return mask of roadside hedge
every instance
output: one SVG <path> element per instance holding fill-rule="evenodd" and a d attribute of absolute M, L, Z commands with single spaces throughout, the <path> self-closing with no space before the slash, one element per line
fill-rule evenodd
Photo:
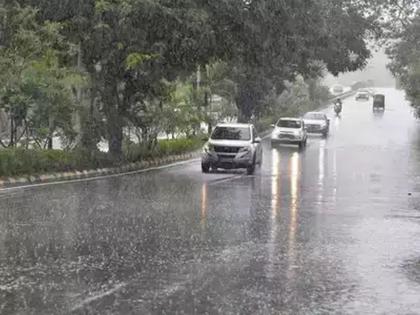
<path fill-rule="evenodd" d="M 29 150 L 20 148 L 0 149 L 0 177 L 28 175 L 69 171 L 89 169 L 112 166 L 112 162 L 108 158 L 106 154 L 97 151 L 93 156 L 80 150 L 69 151 L 55 150 Z"/>
<path fill-rule="evenodd" d="M 90 153 L 82 150 L 77 149 L 69 151 L 57 150 L 41 150 L 17 148 L 0 149 L 0 177 L 9 177 L 52 173 L 56 172 L 79 171 L 109 167 L 118 166 L 125 163 L 130 163 L 152 158 L 180 154 L 193 151 L 201 147 L 202 143 L 201 139 L 197 138 L 187 139 L 165 140 L 159 142 L 151 148 L 143 144 L 132 144 L 125 147 L 122 161 L 112 161 L 107 153 L 99 152 Z"/>
<path fill-rule="evenodd" d="M 135 162 L 150 158 L 167 156 L 180 154 L 197 150 L 204 144 L 200 137 L 195 137 L 193 138 L 184 139 L 162 140 L 158 141 L 158 143 L 153 145 L 143 144 L 131 144 L 124 146 L 124 156 L 128 162 Z"/>

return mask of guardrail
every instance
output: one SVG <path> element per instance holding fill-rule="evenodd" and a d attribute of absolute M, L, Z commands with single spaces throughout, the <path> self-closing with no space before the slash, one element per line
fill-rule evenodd
<path fill-rule="evenodd" d="M 329 99 L 331 101 L 332 101 L 338 98 L 346 98 L 351 96 L 357 93 L 355 92 L 357 91 L 350 91 L 348 92 L 334 96 Z"/>

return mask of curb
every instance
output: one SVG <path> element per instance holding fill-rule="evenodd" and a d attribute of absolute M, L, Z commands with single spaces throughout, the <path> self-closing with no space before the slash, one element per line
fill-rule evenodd
<path fill-rule="evenodd" d="M 156 158 L 128 164 L 117 167 L 91 170 L 76 171 L 68 172 L 52 173 L 40 175 L 36 175 L 13 177 L 9 177 L 0 181 L 0 188 L 18 187 L 33 184 L 50 183 L 60 181 L 83 179 L 99 177 L 110 175 L 131 173 L 139 171 L 152 170 L 157 167 L 168 165 L 178 162 L 191 160 L 201 156 L 201 151 L 194 152 L 177 155 L 173 155 L 160 158 Z"/>

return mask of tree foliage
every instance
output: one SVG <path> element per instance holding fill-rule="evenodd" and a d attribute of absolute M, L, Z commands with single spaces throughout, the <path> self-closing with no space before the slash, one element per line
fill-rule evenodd
<path fill-rule="evenodd" d="M 392 59 L 392 62 L 389 66 L 390 69 L 398 79 L 404 89 L 406 90 L 407 96 L 412 103 L 412 105 L 416 108 L 417 114 L 420 114 L 420 10 L 414 19 L 405 28 L 401 33 L 400 39 L 393 46 L 389 48 L 388 52 Z"/>
<path fill-rule="evenodd" d="M 254 1 L 232 0 L 76 0 L 17 0 L 14 7 L 31 17 L 22 22 L 18 19 L 9 26 L 4 34 L 15 34 L 16 46 L 24 43 L 27 47 L 15 47 L 25 62 L 32 69 L 26 72 L 19 68 L 20 63 L 5 54 L 0 56 L 0 66 L 6 69 L 10 63 L 17 68 L 10 68 L 14 78 L 6 84 L 17 86 L 6 93 L 13 102 L 17 113 L 35 104 L 40 104 L 35 112 L 38 117 L 33 123 L 49 137 L 54 129 L 67 134 L 68 139 L 74 138 L 71 117 L 78 113 L 81 127 L 79 139 L 81 145 L 93 151 L 102 137 L 108 140 L 111 156 L 120 158 L 126 130 L 134 127 L 140 140 L 152 143 L 160 132 L 192 134 L 196 132 L 202 121 L 212 124 L 224 116 L 233 115 L 232 104 L 236 105 L 240 121 L 248 121 L 253 117 L 259 117 L 271 109 L 271 101 L 302 82 L 311 90 L 310 80 L 318 77 L 326 69 L 334 74 L 363 68 L 370 54 L 367 44 L 368 38 L 382 35 L 383 14 L 396 16 L 406 0 L 339 0 L 262 0 Z M 88 84 L 83 87 L 72 73 L 72 67 L 86 74 Z M 216 105 L 212 102 L 215 95 L 223 100 Z M 5 6 L 7 18 L 15 16 Z M 22 85 L 25 81 L 29 84 L 24 93 Z M 222 115 L 212 115 L 216 107 Z M 198 68 L 201 75 L 201 83 L 197 75 Z M 24 80 L 22 73 L 27 73 L 28 78 Z"/>
<path fill-rule="evenodd" d="M 71 122 L 72 107 L 74 106 L 71 88 L 81 83 L 80 76 L 66 68 L 61 66 L 59 61 L 66 46 L 64 38 L 60 35 L 60 24 L 52 22 L 38 22 L 36 17 L 37 11 L 31 8 L 13 4 L 4 7 L 0 12 L 2 23 L 2 45 L 0 49 L 0 60 L 1 106 L 8 115 L 10 122 L 10 129 L 8 146 L 15 146 L 22 137 L 28 138 L 32 136 L 38 144 L 48 138 L 50 146 L 53 133 L 59 130 L 68 138 L 73 137 L 73 130 Z M 7 145 L 2 141 L 3 146 Z"/>
<path fill-rule="evenodd" d="M 238 0 L 234 1 L 212 1 L 207 3 L 212 16 L 213 27 L 217 30 L 219 46 L 231 70 L 231 80 L 237 84 L 236 102 L 241 114 L 241 119 L 245 121 L 263 110 L 266 96 L 274 89 L 278 95 L 283 91 L 285 81 L 294 81 L 297 76 L 314 77 L 319 76 L 324 65 L 333 74 L 348 71 L 353 71 L 364 66 L 370 56 L 366 41 L 369 32 L 375 32 L 377 27 L 375 14 L 366 14 L 365 7 L 352 1 L 312 1 L 302 0 L 278 1 L 274 0 L 246 1 Z"/>

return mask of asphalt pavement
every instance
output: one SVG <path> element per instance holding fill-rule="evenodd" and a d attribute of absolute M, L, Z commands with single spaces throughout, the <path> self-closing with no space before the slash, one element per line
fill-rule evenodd
<path fill-rule="evenodd" d="M 420 314 L 420 124 L 414 117 L 402 91 L 391 89 L 378 89 L 386 95 L 385 113 L 372 113 L 372 102 L 356 102 L 353 98 L 344 100 L 342 117 L 335 117 L 330 108 L 331 134 L 327 139 L 311 135 L 307 148 L 301 151 L 292 146 L 276 146 L 264 141 L 264 165 L 251 177 L 243 171 L 229 171 L 202 175 L 198 161 L 141 174 L 81 182 L 0 191 L 0 314 Z"/>

